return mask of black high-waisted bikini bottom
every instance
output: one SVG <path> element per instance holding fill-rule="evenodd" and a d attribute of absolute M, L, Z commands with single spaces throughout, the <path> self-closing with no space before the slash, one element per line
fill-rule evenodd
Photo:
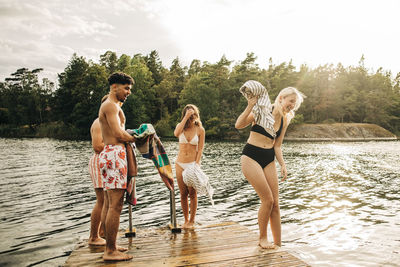
<path fill-rule="evenodd" d="M 255 146 L 248 143 L 246 143 L 242 152 L 242 155 L 245 155 L 256 161 L 262 168 L 263 169 L 270 163 L 274 161 L 275 157 L 275 153 L 274 148 L 271 148 L 267 149 Z"/>

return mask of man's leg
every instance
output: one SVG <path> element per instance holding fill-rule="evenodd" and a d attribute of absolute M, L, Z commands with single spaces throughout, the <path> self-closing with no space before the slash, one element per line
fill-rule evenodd
<path fill-rule="evenodd" d="M 91 226 L 90 235 L 88 243 L 91 245 L 105 245 L 106 242 L 103 238 L 99 237 L 99 228 L 101 227 L 103 230 L 103 226 L 99 225 L 101 224 L 101 214 L 102 212 L 104 199 L 103 188 L 95 188 L 96 198 L 96 203 L 92 211 L 91 216 Z M 104 235 L 103 231 L 100 231 L 103 235 Z"/>
<path fill-rule="evenodd" d="M 125 189 L 109 189 L 107 191 L 109 208 L 108 209 L 105 222 L 106 236 L 106 248 L 103 257 L 104 260 L 128 260 L 132 258 L 132 256 L 121 252 L 117 250 L 116 241 L 117 236 L 119 228 L 120 219 L 120 215 L 122 210 L 123 202 L 123 198 Z"/>
<path fill-rule="evenodd" d="M 105 238 L 106 236 L 105 222 L 109 206 L 108 195 L 106 189 L 105 191 L 104 189 L 103 194 L 104 201 L 101 214 L 101 223 L 100 227 L 102 228 L 100 231 L 100 237 Z"/>

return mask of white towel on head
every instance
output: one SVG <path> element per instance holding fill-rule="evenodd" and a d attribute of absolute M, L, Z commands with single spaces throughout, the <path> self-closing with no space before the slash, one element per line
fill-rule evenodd
<path fill-rule="evenodd" d="M 183 181 L 186 185 L 194 188 L 199 196 L 206 195 L 210 198 L 211 203 L 214 207 L 214 202 L 212 198 L 214 191 L 209 182 L 209 179 L 207 175 L 203 172 L 198 164 L 194 163 L 189 166 L 184 170 L 182 174 L 183 178 Z"/>
<path fill-rule="evenodd" d="M 271 136 L 275 137 L 276 135 L 273 125 L 274 125 L 275 121 L 272 114 L 272 106 L 267 90 L 260 82 L 252 80 L 248 80 L 242 85 L 239 90 L 243 95 L 246 99 L 250 98 L 254 96 L 258 97 L 258 100 L 252 111 L 255 117 L 255 122 L 264 128 Z"/>

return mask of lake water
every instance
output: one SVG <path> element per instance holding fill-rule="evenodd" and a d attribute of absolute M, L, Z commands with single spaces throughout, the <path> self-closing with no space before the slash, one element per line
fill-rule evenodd
<path fill-rule="evenodd" d="M 400 266 L 400 141 L 384 142 L 302 143 L 285 143 L 283 149 L 289 176 L 288 180 L 280 184 L 280 197 L 283 247 L 309 264 L 317 266 Z M 88 161 L 92 153 L 90 142 L 61 141 L 50 139 L 0 139 L 0 149 L 2 156 L 0 162 L 0 266 L 57 266 L 63 264 L 77 242 L 88 237 L 91 211 L 95 201 L 95 196 L 88 173 Z M 244 142 L 206 142 L 202 165 L 215 190 L 215 207 L 211 206 L 206 197 L 200 197 L 196 221 L 202 225 L 225 221 L 235 221 L 257 232 L 257 214 L 259 203 L 257 195 L 241 173 L 239 159 Z M 139 158 L 139 176 L 137 180 L 138 205 L 134 209 L 134 225 L 138 228 L 168 225 L 169 221 L 169 194 L 150 161 Z M 178 142 L 163 141 L 170 159 L 173 163 L 177 155 Z M 121 217 L 121 228 L 128 227 L 128 214 L 126 206 Z M 178 222 L 183 222 L 177 189 L 177 208 Z"/>

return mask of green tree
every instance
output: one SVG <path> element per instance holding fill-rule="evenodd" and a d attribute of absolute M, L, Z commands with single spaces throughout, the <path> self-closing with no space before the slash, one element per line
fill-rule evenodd
<path fill-rule="evenodd" d="M 201 70 L 201 61 L 197 59 L 193 59 L 191 63 L 188 71 L 188 76 L 189 78 L 194 75 L 199 73 Z"/>
<path fill-rule="evenodd" d="M 129 67 L 132 59 L 131 58 L 131 57 L 125 54 L 122 54 L 119 58 L 117 62 L 117 65 L 116 70 L 118 71 L 125 72 L 125 69 Z"/>
<path fill-rule="evenodd" d="M 71 116 L 72 123 L 77 129 L 80 135 L 84 137 L 89 138 L 89 132 L 90 126 L 94 119 L 98 117 L 98 111 L 101 103 L 101 99 L 109 90 L 107 80 L 107 75 L 105 67 L 95 64 L 91 63 L 88 68 L 84 77 L 80 84 L 80 89 L 73 92 L 73 97 L 77 100 L 72 111 Z"/>
<path fill-rule="evenodd" d="M 392 91 L 390 95 L 393 101 L 391 106 L 388 107 L 388 111 L 391 117 L 390 122 L 389 120 L 390 127 L 389 129 L 393 131 L 398 135 L 396 136 L 400 136 L 400 71 L 396 76 L 393 82 L 393 86 Z"/>
<path fill-rule="evenodd" d="M 73 113 L 75 106 L 82 101 L 84 97 L 88 97 L 88 93 L 87 95 L 84 82 L 89 68 L 89 64 L 83 57 L 79 57 L 75 54 L 74 54 L 68 64 L 63 73 L 59 74 L 59 87 L 55 93 L 55 99 L 53 109 L 57 120 L 63 121 L 66 125 L 71 124 L 75 121 L 76 117 Z"/>
<path fill-rule="evenodd" d="M 278 65 L 273 64 L 272 58 L 269 59 L 269 68 L 265 71 L 263 76 L 266 84 L 270 87 L 270 93 L 271 101 L 274 101 L 275 97 L 278 95 L 279 91 L 286 87 L 291 86 L 296 87 L 299 79 L 299 74 L 295 71 L 295 67 L 291 61 L 288 63 L 284 62 Z"/>
<path fill-rule="evenodd" d="M 22 68 L 11 74 L 11 77 L 6 78 L 1 87 L 2 109 L 4 120 L 15 125 L 23 125 L 27 124 L 33 128 L 33 126 L 42 123 L 47 117 L 45 113 L 47 106 L 48 98 L 50 97 L 50 93 L 38 82 L 38 75 L 43 69 L 39 68 L 31 71 L 26 68 Z"/>
<path fill-rule="evenodd" d="M 211 118 L 218 114 L 219 92 L 215 86 L 210 83 L 211 80 L 209 74 L 202 71 L 200 74 L 192 76 L 188 81 L 180 96 L 179 102 L 181 106 L 188 104 L 193 104 L 197 106 L 200 110 L 201 117 L 202 121 L 206 121 Z"/>
<path fill-rule="evenodd" d="M 176 101 L 177 97 L 177 93 L 175 89 L 176 77 L 174 74 L 167 70 L 166 70 L 164 76 L 163 74 L 164 78 L 160 84 L 154 86 L 154 89 L 156 93 L 157 97 L 159 101 L 158 119 L 163 119 L 163 118 L 168 116 L 169 117 L 170 112 L 174 112 L 173 107 L 170 106 Z M 167 108 L 170 107 L 170 109 Z"/>
<path fill-rule="evenodd" d="M 230 76 L 230 78 L 234 84 L 239 89 L 241 85 L 248 80 L 260 80 L 260 69 L 257 63 L 256 62 L 257 57 L 252 53 L 247 53 L 245 59 L 238 64 L 234 66 L 232 72 Z"/>
<path fill-rule="evenodd" d="M 329 122 L 366 122 L 378 124 L 399 134 L 400 130 L 400 72 L 393 79 L 391 72 L 379 68 L 376 72 L 372 72 L 365 67 L 363 55 L 358 65 L 345 67 L 340 63 L 335 67 L 330 63 L 313 68 L 301 64 L 298 72 L 291 61 L 274 64 L 270 58 L 268 69 L 261 69 L 256 62 L 257 57 L 252 53 L 247 53 L 244 60 L 231 67 L 232 62 L 224 56 L 216 63 L 202 62 L 196 58 L 192 61 L 189 68 L 181 64 L 179 58 L 175 58 L 169 68 L 163 67 L 157 51 L 153 50 L 148 56 L 137 54 L 132 57 L 123 54 L 118 58 L 115 52 L 109 51 L 100 56 L 100 63 L 96 64 L 74 54 L 65 69 L 58 77 L 58 88 L 46 78 L 39 82 L 38 75 L 42 69 L 29 70 L 25 68 L 21 68 L 0 83 L 0 124 L 21 125 L 30 125 L 33 130 L 37 124 L 52 121 L 61 122 L 53 125 L 61 125 L 60 130 L 68 129 L 68 136 L 89 138 L 89 125 L 97 117 L 101 99 L 108 91 L 107 76 L 116 71 L 122 71 L 131 75 L 135 80 L 132 94 L 123 106 L 127 117 L 127 128 L 135 128 L 145 122 L 153 123 L 161 135 L 172 135 L 172 131 L 180 117 L 182 107 L 190 103 L 198 105 L 208 138 L 237 138 L 245 132 L 234 129 L 234 124 L 237 117 L 248 103 L 239 92 L 240 86 L 247 80 L 259 80 L 268 90 L 272 102 L 281 89 L 288 86 L 295 86 L 307 96 L 292 123 L 310 122 L 314 123 Z"/>
<path fill-rule="evenodd" d="M 115 52 L 110 51 L 106 51 L 103 55 L 100 56 L 100 64 L 106 68 L 108 74 L 111 74 L 118 70 L 118 58 Z"/>
<path fill-rule="evenodd" d="M 163 79 L 163 68 L 161 60 L 159 57 L 158 53 L 156 50 L 152 50 L 149 55 L 145 56 L 144 59 L 148 68 L 151 72 L 152 73 L 152 77 L 156 85 L 160 84 Z"/>
<path fill-rule="evenodd" d="M 153 87 L 154 81 L 151 73 L 146 64 L 143 55 L 137 54 L 132 58 L 130 66 L 125 69 L 127 74 L 128 74 L 134 79 L 135 83 L 133 87 L 132 94 L 127 100 L 123 107 L 124 110 L 127 115 L 127 121 L 126 126 L 129 128 L 137 128 L 142 123 L 156 123 L 157 105 L 157 100 L 155 91 Z"/>
<path fill-rule="evenodd" d="M 171 119 L 173 122 L 173 126 L 179 120 L 180 116 L 179 102 L 179 98 L 185 86 L 187 78 L 186 75 L 186 68 L 182 67 L 178 57 L 173 60 L 173 61 L 169 70 L 169 80 L 172 81 L 173 85 L 172 84 L 171 98 L 168 98 L 166 105 L 168 107 L 168 111 L 171 115 Z M 183 105 L 183 103 L 180 104 Z"/>

